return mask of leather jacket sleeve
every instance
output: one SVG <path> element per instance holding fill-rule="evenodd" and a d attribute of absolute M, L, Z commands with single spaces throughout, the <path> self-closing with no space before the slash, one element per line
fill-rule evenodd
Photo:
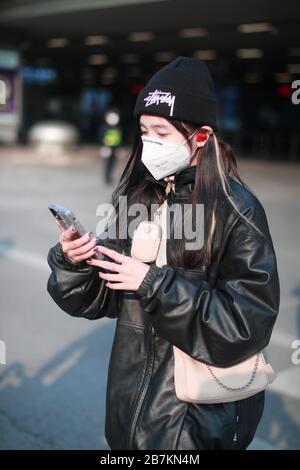
<path fill-rule="evenodd" d="M 91 320 L 106 317 L 114 318 L 118 316 L 118 310 L 117 301 L 118 293 L 105 286 L 105 281 L 98 276 L 99 268 L 94 266 L 90 266 L 84 262 L 75 265 L 68 261 L 64 254 L 60 243 L 59 242 L 49 250 L 47 261 L 52 271 L 47 283 L 47 290 L 54 301 L 61 309 L 70 315 L 76 317 L 83 317 Z M 110 247 L 109 241 L 97 239 L 97 245 L 101 244 Z"/>
<path fill-rule="evenodd" d="M 138 289 L 141 304 L 144 310 L 148 312 L 153 326 L 157 333 L 195 359 L 220 367 L 229 367 L 246 359 L 266 347 L 269 341 L 279 308 L 279 283 L 275 253 L 263 210 L 260 216 L 265 234 L 260 234 L 253 228 L 243 221 L 237 222 L 232 229 L 226 243 L 224 251 L 218 267 L 218 276 L 213 286 L 205 280 L 194 281 L 185 278 L 169 265 L 160 266 L 152 265 Z"/>

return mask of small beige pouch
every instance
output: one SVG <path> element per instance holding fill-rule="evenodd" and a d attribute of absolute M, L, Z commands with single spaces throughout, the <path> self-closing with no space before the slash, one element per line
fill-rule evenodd
<path fill-rule="evenodd" d="M 156 259 L 161 239 L 162 230 L 160 225 L 154 222 L 150 221 L 142 221 L 138 226 L 134 232 L 132 241 L 131 250 L 131 256 L 145 263 L 154 261 Z"/>

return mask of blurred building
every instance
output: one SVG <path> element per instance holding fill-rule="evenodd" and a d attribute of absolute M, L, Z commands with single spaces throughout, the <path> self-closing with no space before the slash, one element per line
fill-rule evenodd
<path fill-rule="evenodd" d="M 262 0 L 258 2 L 251 0 L 212 0 L 208 2 L 196 0 L 11 0 L 0 2 L 0 74 L 9 84 L 14 97 L 6 107 L 0 104 L 0 142 L 10 126 L 12 140 L 26 141 L 29 129 L 39 121 L 53 119 L 66 121 L 78 128 L 82 142 L 98 142 L 100 123 L 106 108 L 117 105 L 120 109 L 125 144 L 130 143 L 133 135 L 132 122 L 132 109 L 138 92 L 153 73 L 178 55 L 198 57 L 206 62 L 216 82 L 216 93 L 220 108 L 219 119 L 221 135 L 247 154 L 272 158 L 295 160 L 300 158 L 300 106 L 291 98 L 300 77 L 300 8 L 298 0 Z M 14 64 L 9 63 L 8 54 L 15 55 Z"/>

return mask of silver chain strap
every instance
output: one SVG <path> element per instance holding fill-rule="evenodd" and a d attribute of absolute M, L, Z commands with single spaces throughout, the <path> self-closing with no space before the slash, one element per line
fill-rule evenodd
<path fill-rule="evenodd" d="M 255 378 L 258 367 L 260 357 L 260 353 L 258 353 L 256 357 L 256 359 L 254 367 L 252 374 L 248 383 L 241 387 L 234 388 L 230 387 L 227 386 L 220 381 L 215 374 L 211 366 L 207 364 L 206 365 L 207 368 L 213 377 L 221 387 L 229 391 L 236 391 L 243 390 L 247 388 L 251 385 Z"/>

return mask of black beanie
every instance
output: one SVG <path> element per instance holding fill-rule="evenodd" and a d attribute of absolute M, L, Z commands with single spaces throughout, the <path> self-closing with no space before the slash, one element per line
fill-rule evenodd
<path fill-rule="evenodd" d="M 136 118 L 141 114 L 147 114 L 158 115 L 170 119 L 177 119 L 201 125 L 209 125 L 215 131 L 217 131 L 217 112 L 216 101 L 214 95 L 214 84 L 208 68 L 204 62 L 198 59 L 181 56 L 178 57 L 156 72 L 150 79 L 138 95 L 133 113 Z"/>

